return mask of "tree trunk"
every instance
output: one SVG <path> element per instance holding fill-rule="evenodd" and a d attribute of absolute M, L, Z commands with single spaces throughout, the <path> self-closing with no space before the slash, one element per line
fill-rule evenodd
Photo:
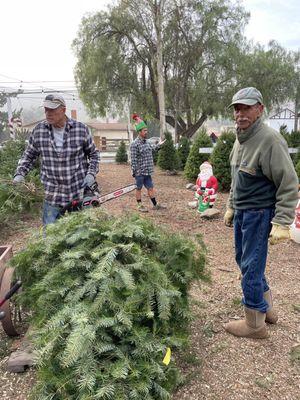
<path fill-rule="evenodd" d="M 203 124 L 206 120 L 208 115 L 204 114 L 197 120 L 198 121 L 194 124 L 193 124 L 189 127 L 187 127 L 187 126 L 183 119 L 179 116 L 177 120 L 177 125 L 178 123 L 177 129 L 177 133 L 182 136 L 184 136 L 188 138 L 191 138 L 195 133 Z M 173 127 L 175 127 L 175 119 L 173 116 L 167 115 L 166 118 L 166 122 L 172 126 Z"/>
<path fill-rule="evenodd" d="M 188 137 L 186 138 L 191 138 L 196 132 L 203 124 L 206 120 L 207 119 L 207 115 L 205 114 L 203 114 L 197 122 L 189 127 L 184 133 L 184 136 Z"/>
<path fill-rule="evenodd" d="M 155 4 L 155 25 L 157 45 L 157 65 L 158 87 L 159 114 L 160 124 L 160 138 L 163 139 L 166 130 L 165 115 L 165 104 L 164 85 L 163 62 L 162 34 L 162 16 L 165 0 L 161 0 Z"/>

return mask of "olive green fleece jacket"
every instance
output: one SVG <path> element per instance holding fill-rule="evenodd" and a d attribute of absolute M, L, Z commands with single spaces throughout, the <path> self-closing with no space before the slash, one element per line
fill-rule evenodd
<path fill-rule="evenodd" d="M 287 145 L 284 139 L 278 132 L 264 124 L 261 117 L 247 129 L 243 131 L 237 130 L 237 137 L 230 155 L 230 159 L 232 179 L 230 192 L 227 207 L 234 209 L 257 209 L 275 207 L 275 215 L 272 222 L 281 225 L 290 225 L 293 221 L 295 215 L 294 211 L 297 203 L 298 195 L 298 178 L 288 151 Z"/>

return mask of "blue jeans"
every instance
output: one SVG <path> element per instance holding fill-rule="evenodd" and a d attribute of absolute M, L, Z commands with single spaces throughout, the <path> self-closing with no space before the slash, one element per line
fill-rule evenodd
<path fill-rule="evenodd" d="M 61 207 L 57 206 L 54 206 L 45 201 L 44 200 L 43 211 L 43 215 L 42 220 L 43 218 L 43 225 L 45 226 L 49 224 L 53 223 L 60 217 Z"/>
<path fill-rule="evenodd" d="M 135 177 L 137 189 L 140 190 L 142 189 L 143 185 L 144 185 L 146 189 L 150 189 L 153 188 L 153 184 L 152 179 L 150 175 L 140 175 Z"/>
<path fill-rule="evenodd" d="M 248 307 L 264 313 L 268 310 L 268 304 L 264 299 L 263 295 L 269 288 L 265 275 L 265 271 L 268 247 L 268 239 L 271 228 L 271 224 L 274 214 L 274 208 L 268 208 L 264 209 L 235 210 L 234 223 L 236 261 L 241 271 L 242 275 L 243 304 Z"/>

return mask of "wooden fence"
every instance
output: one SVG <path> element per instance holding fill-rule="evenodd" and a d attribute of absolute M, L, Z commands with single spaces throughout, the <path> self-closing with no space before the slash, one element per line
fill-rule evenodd
<path fill-rule="evenodd" d="M 103 152 L 107 151 L 110 152 L 116 152 L 122 140 L 122 139 L 108 139 L 105 137 L 94 136 L 94 141 L 97 148 L 98 149 Z M 129 140 L 127 139 L 123 139 L 123 141 L 125 144 L 127 149 L 129 146 Z"/>

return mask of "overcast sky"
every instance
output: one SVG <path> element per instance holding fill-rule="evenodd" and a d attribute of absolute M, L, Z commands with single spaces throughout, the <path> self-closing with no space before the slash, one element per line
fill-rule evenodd
<path fill-rule="evenodd" d="M 49 1 L 35 0 L 1 0 L 1 7 L 0 40 L 1 46 L 0 83 L 17 80 L 30 81 L 72 81 L 75 59 L 71 49 L 71 44 L 77 33 L 82 16 L 88 12 L 93 12 L 104 8 L 109 0 L 91 0 L 75 1 L 53 0 Z M 265 44 L 271 39 L 275 39 L 282 45 L 294 50 L 300 49 L 300 0 L 241 0 L 244 7 L 251 12 L 251 19 L 246 31 L 248 37 Z"/>

